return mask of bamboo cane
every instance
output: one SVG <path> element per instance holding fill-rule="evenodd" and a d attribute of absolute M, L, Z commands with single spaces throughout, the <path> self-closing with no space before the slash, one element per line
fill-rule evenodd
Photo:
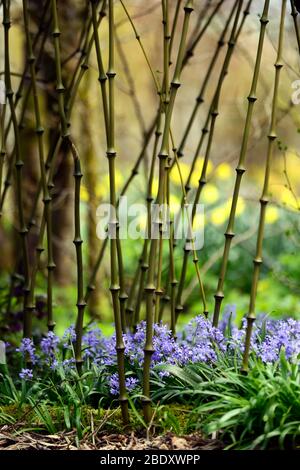
<path fill-rule="evenodd" d="M 274 65 L 275 71 L 274 85 L 271 116 L 268 138 L 268 146 L 265 167 L 265 171 L 263 188 L 260 200 L 260 213 L 257 237 L 256 252 L 253 261 L 254 266 L 252 280 L 249 308 L 249 312 L 247 316 L 247 323 L 244 354 L 243 355 L 242 372 L 246 373 L 248 370 L 248 365 L 253 325 L 256 317 L 255 313 L 255 309 L 260 270 L 263 260 L 263 243 L 266 211 L 269 200 L 269 182 L 274 150 L 277 138 L 276 132 L 276 128 L 278 105 L 279 88 L 281 71 L 283 67 L 282 56 L 284 37 L 284 29 L 287 0 L 282 0 L 280 24 L 277 51 L 276 61 Z"/>
<path fill-rule="evenodd" d="M 39 100 L 37 88 L 35 66 L 36 60 L 33 51 L 29 28 L 28 4 L 27 0 L 23 0 L 23 11 L 25 34 L 26 35 L 27 51 L 32 89 L 36 126 L 35 131 L 37 135 L 41 181 L 42 188 L 46 228 L 47 228 L 47 252 L 48 258 L 47 267 L 48 271 L 47 284 L 47 323 L 49 331 L 53 331 L 55 324 L 53 317 L 52 301 L 53 281 L 53 272 L 55 265 L 53 258 L 52 241 L 51 210 L 51 196 L 47 184 L 44 153 L 44 138 L 43 140 L 44 129 L 41 122 L 41 118 Z M 35 276 L 31 276 L 30 292 L 28 298 L 28 303 L 26 307 L 29 311 L 29 316 L 35 307 L 34 297 L 35 283 Z"/>
<path fill-rule="evenodd" d="M 206 183 L 206 179 L 207 169 L 211 151 L 215 128 L 216 120 L 219 114 L 219 103 L 223 82 L 228 70 L 229 65 L 235 48 L 238 24 L 243 2 L 239 0 L 237 5 L 237 9 L 234 22 L 229 40 L 228 41 L 227 51 L 222 68 L 216 90 L 209 113 L 210 117 L 210 126 L 208 134 L 208 141 L 204 159 L 203 165 L 195 198 L 193 203 L 191 224 L 193 224 L 194 219 L 202 190 Z M 176 299 L 176 321 L 183 310 L 182 301 L 182 295 L 186 276 L 189 253 L 191 252 L 190 243 L 186 243 L 184 247 L 184 257 L 178 287 Z M 194 254 L 193 261 L 196 267 L 198 264 L 198 259 Z M 208 314 L 205 304 L 204 305 L 204 315 L 207 316 Z M 204 138 L 204 133 L 202 130 L 202 135 L 200 141 Z M 206 124 L 207 125 L 209 119 L 209 115 Z"/>
<path fill-rule="evenodd" d="M 10 16 L 10 0 L 5 0 L 3 3 L 3 16 L 4 36 L 5 58 L 5 78 L 6 96 L 9 104 L 14 131 L 16 154 L 16 159 L 15 163 L 16 171 L 16 181 L 17 199 L 19 222 L 19 233 L 22 247 L 24 274 L 24 286 L 23 290 L 24 294 L 24 310 L 23 308 L 24 322 L 23 331 L 24 337 L 31 337 L 32 331 L 32 320 L 25 308 L 30 288 L 30 273 L 29 268 L 28 245 L 27 237 L 28 231 L 24 219 L 23 200 L 22 177 L 22 168 L 24 163 L 22 159 L 20 138 L 17 118 L 14 105 L 14 93 L 12 89 L 10 68 L 9 30 L 11 25 Z"/>
<path fill-rule="evenodd" d="M 109 167 L 110 197 L 110 203 L 115 212 L 110 214 L 110 220 L 109 224 L 112 229 L 116 231 L 118 222 L 116 216 L 116 210 L 117 206 L 116 201 L 115 172 L 115 161 L 116 157 L 115 142 L 115 120 L 114 97 L 114 81 L 116 73 L 114 67 L 114 26 L 114 4 L 113 0 L 109 0 L 109 62 L 107 75 L 108 79 L 109 95 L 109 127 L 107 151 L 107 155 Z M 126 392 L 125 375 L 124 352 L 125 348 L 123 340 L 120 307 L 118 296 L 120 289 L 118 281 L 117 256 L 117 244 L 116 237 L 111 237 L 110 242 L 111 283 L 110 288 L 112 299 L 115 324 L 116 338 L 116 346 L 118 366 L 119 386 L 119 400 L 121 407 L 123 420 L 124 424 L 128 424 L 129 420 L 128 407 L 128 401 Z"/>
<path fill-rule="evenodd" d="M 240 188 L 242 177 L 245 171 L 245 162 L 247 153 L 248 143 L 254 105 L 257 99 L 256 92 L 259 75 L 266 28 L 268 21 L 269 0 L 265 0 L 263 11 L 260 21 L 261 25 L 258 45 L 251 88 L 248 98 L 248 105 L 246 118 L 241 148 L 238 165 L 236 169 L 236 177 L 233 196 L 228 224 L 225 234 L 225 240 L 224 251 L 222 259 L 217 290 L 215 294 L 215 303 L 213 319 L 213 325 L 217 326 L 218 324 L 221 306 L 224 296 L 223 289 L 228 261 L 231 242 L 234 236 L 234 225 L 236 210 Z"/>
<path fill-rule="evenodd" d="M 190 16 L 193 10 L 193 2 L 188 0 L 184 7 L 184 17 L 179 48 L 173 78 L 171 82 L 169 103 L 167 107 L 161 146 L 159 154 L 159 185 L 157 197 L 157 203 L 161 206 L 163 200 L 165 180 L 165 168 L 168 155 L 170 126 L 177 92 L 180 85 L 180 78 L 184 53 L 185 49 Z M 150 393 L 150 374 L 151 358 L 154 351 L 153 348 L 153 296 L 155 289 L 154 281 L 155 265 L 155 261 L 157 250 L 157 238 L 152 238 L 150 243 L 149 266 L 147 273 L 147 280 L 145 288 L 146 300 L 146 338 L 144 350 L 143 383 L 143 408 L 145 421 L 149 424 L 152 415 Z"/>

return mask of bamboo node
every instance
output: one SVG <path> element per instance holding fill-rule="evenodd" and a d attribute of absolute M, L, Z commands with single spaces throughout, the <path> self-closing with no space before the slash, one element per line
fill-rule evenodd
<path fill-rule="evenodd" d="M 107 76 L 110 80 L 111 77 L 111 79 L 115 77 L 116 76 L 116 72 L 114 70 L 111 70 L 107 71 Z"/>
<path fill-rule="evenodd" d="M 155 294 L 158 296 L 162 296 L 164 292 L 164 290 L 160 288 L 155 290 Z"/>
<path fill-rule="evenodd" d="M 265 196 L 262 196 L 260 199 L 260 203 L 263 205 L 267 205 L 269 202 L 269 198 Z"/>
<path fill-rule="evenodd" d="M 262 25 L 266 25 L 270 22 L 269 21 L 267 18 L 263 17 L 261 17 L 260 22 Z"/>
<path fill-rule="evenodd" d="M 53 260 L 50 260 L 47 265 L 47 268 L 50 272 L 50 270 L 54 270 L 56 268 L 56 264 L 55 263 Z"/>
<path fill-rule="evenodd" d="M 120 292 L 119 299 L 120 301 L 125 302 L 128 298 L 128 294 L 126 292 L 122 292 L 121 294 Z"/>
<path fill-rule="evenodd" d="M 115 158 L 116 156 L 116 151 L 113 149 L 108 149 L 106 153 L 107 158 Z"/>
<path fill-rule="evenodd" d="M 39 135 L 42 135 L 44 132 L 44 128 L 42 126 L 38 126 L 35 131 L 37 131 L 35 132 Z"/>
<path fill-rule="evenodd" d="M 27 226 L 26 228 L 25 226 L 23 227 L 19 230 L 19 234 L 22 236 L 26 236 L 28 232 Z"/>
<path fill-rule="evenodd" d="M 246 170 L 245 167 L 239 166 L 236 168 L 236 173 L 241 176 L 245 173 Z"/>
<path fill-rule="evenodd" d="M 229 230 L 230 231 L 228 231 L 223 235 L 227 238 L 230 239 L 234 238 L 235 234 L 234 232 Z"/>
<path fill-rule="evenodd" d="M 182 312 L 184 309 L 182 305 L 176 305 L 175 309 L 176 313 Z"/>
<path fill-rule="evenodd" d="M 278 70 L 279 70 L 283 67 L 283 63 L 282 63 L 278 61 L 274 64 L 274 67 Z"/>
<path fill-rule="evenodd" d="M 113 292 L 118 292 L 120 290 L 120 286 L 117 284 L 111 284 L 109 288 L 110 291 Z"/>
<path fill-rule="evenodd" d="M 247 316 L 247 321 L 252 324 L 253 324 L 256 319 L 255 313 L 253 312 L 249 312 L 249 314 Z"/>
<path fill-rule="evenodd" d="M 253 94 L 250 94 L 247 98 L 249 102 L 254 103 L 257 101 L 257 97 Z"/>
<path fill-rule="evenodd" d="M 168 157 L 168 153 L 163 151 L 159 153 L 158 158 L 161 160 L 166 160 Z"/>
<path fill-rule="evenodd" d="M 53 38 L 57 38 L 59 37 L 61 33 L 59 29 L 57 28 L 55 28 L 52 32 L 52 34 Z"/>
<path fill-rule="evenodd" d="M 146 292 L 153 293 L 155 291 L 155 287 L 154 284 L 146 284 L 145 289 Z"/>
<path fill-rule="evenodd" d="M 214 298 L 219 301 L 223 300 L 224 298 L 224 293 L 222 291 L 218 291 L 215 295 L 214 293 Z"/>
<path fill-rule="evenodd" d="M 171 86 L 172 87 L 174 87 L 172 88 L 178 89 L 181 85 L 180 81 L 178 79 L 174 79 L 173 81 L 172 79 Z"/>

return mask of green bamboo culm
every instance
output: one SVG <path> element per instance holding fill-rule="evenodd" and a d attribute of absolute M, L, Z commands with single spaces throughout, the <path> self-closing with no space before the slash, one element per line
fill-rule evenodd
<path fill-rule="evenodd" d="M 157 115 L 146 130 L 142 148 L 127 180 L 122 188 L 121 195 L 125 195 L 130 185 L 139 172 L 139 167 L 144 158 L 145 153 L 149 145 L 153 133 L 156 127 L 157 119 Z M 90 276 L 85 295 L 86 302 L 88 300 L 91 293 L 95 288 L 95 279 L 102 263 L 108 240 L 106 239 L 101 246 L 93 269 Z M 138 41 L 154 81 L 157 91 L 159 87 L 156 76 L 154 73 L 144 48 L 139 34 L 124 3 L 120 0 L 120 1 L 133 29 L 135 36 Z M 212 13 L 203 27 L 200 34 L 197 35 L 197 41 L 194 41 L 192 51 L 196 47 L 202 38 L 206 30 L 216 14 L 221 4 Z M 130 299 L 125 310 L 127 310 L 127 316 L 133 315 L 134 308 L 132 305 L 132 295 L 129 294 Z M 82 62 L 81 71 L 78 81 L 80 82 L 83 73 L 88 67 L 87 58 Z M 174 18 L 172 28 L 170 47 L 170 54 L 171 50 L 172 38 L 175 32 L 178 18 Z M 105 6 L 106 2 L 104 1 L 100 11 L 100 20 L 98 20 L 98 25 L 105 13 Z M 91 48 L 91 41 L 89 42 L 87 57 L 88 56 Z M 188 61 L 186 59 L 182 65 L 182 69 L 187 65 Z"/>
<path fill-rule="evenodd" d="M 169 54 L 170 40 L 171 38 L 169 28 L 169 0 L 162 0 L 162 13 L 163 35 L 163 78 L 162 89 L 160 94 L 164 112 L 166 114 L 169 101 Z M 159 222 L 159 235 L 158 254 L 158 258 L 154 304 L 154 320 L 157 324 L 159 317 L 160 303 L 163 293 L 162 284 L 162 274 L 163 252 L 163 224 Z M 166 199 L 166 191 L 168 175 L 169 175 L 168 168 L 168 159 L 166 159 L 166 165 L 164 171 L 165 175 L 164 190 L 163 188 L 164 194 L 161 203 L 167 202 Z M 167 149 L 167 153 L 169 156 L 169 146 Z M 173 253 L 171 250 L 171 256 Z"/>
<path fill-rule="evenodd" d="M 39 50 L 37 59 L 41 58 L 42 50 L 43 52 L 45 42 L 48 36 L 47 27 L 45 28 L 44 22 L 46 15 L 48 11 L 50 0 L 47 0 L 45 3 L 42 14 L 40 19 L 40 23 L 37 31 L 32 42 L 32 47 L 34 51 L 35 49 L 41 36 L 42 36 L 41 44 Z M 18 86 L 17 90 L 15 94 L 14 105 L 16 111 L 18 104 L 23 96 L 23 90 L 26 82 L 26 78 L 29 66 L 28 60 L 26 61 L 20 82 Z M 5 131 L 5 143 L 8 136 L 12 122 L 12 118 L 10 115 Z M 25 96 L 23 101 L 25 106 L 27 104 L 31 86 L 31 82 L 29 82 L 27 87 Z M 21 116 L 25 113 L 21 111 Z M 38 64 L 38 59 L 35 63 Z"/>
<path fill-rule="evenodd" d="M 23 125 L 29 99 L 31 92 L 32 83 L 30 79 L 23 99 L 21 100 L 23 96 L 23 91 L 28 73 L 28 60 L 27 60 L 21 80 L 15 95 L 14 106 L 16 111 L 17 104 L 21 102 L 21 107 L 18 119 L 18 124 L 20 131 L 23 129 Z M 10 153 L 8 160 L 7 170 L 0 202 L 0 213 L 2 210 L 8 191 L 12 184 L 12 179 L 15 153 L 16 149 L 16 145 L 14 145 L 13 149 Z M 35 70 L 37 70 L 43 55 L 44 48 L 48 35 L 48 31 L 50 24 L 49 20 L 45 28 L 41 25 L 40 25 L 37 33 L 32 42 L 33 52 L 37 46 L 38 40 L 42 34 L 41 43 L 38 48 L 37 55 L 35 62 Z M 11 115 L 5 130 L 4 138 L 6 142 L 10 129 L 12 121 Z M 42 21 L 47 12 L 49 2 L 47 2 L 40 21 Z M 29 231 L 31 227 L 31 224 L 29 220 L 28 227 Z M 37 192 L 39 197 L 41 189 L 41 185 L 40 188 Z M 34 199 L 38 199 L 37 195 Z M 16 263 L 17 266 L 20 263 Z"/>
<path fill-rule="evenodd" d="M 109 146 L 109 114 L 107 96 L 106 85 L 107 77 L 104 71 L 100 42 L 98 31 L 96 7 L 98 2 L 94 0 L 91 0 L 93 30 L 97 61 L 99 75 L 98 80 L 100 85 L 102 98 L 103 111 L 107 146 Z M 120 311 L 122 330 L 125 334 L 126 328 L 125 307 L 128 296 L 125 287 L 125 281 L 121 243 L 119 237 L 119 226 L 117 223 L 116 232 L 116 238 L 117 252 L 119 276 L 120 289 L 119 292 Z"/>
<path fill-rule="evenodd" d="M 162 103 L 160 105 L 160 110 L 158 114 L 152 155 L 149 176 L 147 188 L 146 200 L 147 208 L 147 237 L 145 238 L 142 253 L 140 260 L 140 280 L 137 293 L 137 298 L 134 309 L 133 320 L 133 327 L 135 328 L 138 323 L 140 319 L 140 310 L 142 302 L 145 284 L 146 276 L 149 267 L 148 258 L 148 250 L 149 242 L 151 238 L 151 223 L 152 219 L 151 215 L 151 211 L 153 199 L 153 182 L 155 166 L 155 161 L 156 161 L 159 142 L 160 138 L 162 134 Z"/>
<path fill-rule="evenodd" d="M 84 298 L 83 263 L 81 230 L 80 217 L 80 188 L 82 176 L 80 158 L 74 143 L 70 138 L 69 127 L 65 110 L 64 99 L 65 88 L 62 81 L 62 76 L 60 50 L 60 43 L 59 39 L 60 35 L 56 0 L 51 0 L 53 29 L 52 33 L 54 45 L 56 73 L 56 90 L 58 94 L 58 102 L 61 127 L 61 139 L 65 141 L 72 154 L 74 166 L 75 193 L 74 202 L 74 214 L 75 232 L 73 241 L 76 251 L 77 277 L 77 315 L 75 329 L 76 334 L 75 349 L 75 356 L 77 371 L 81 372 L 83 362 L 82 355 L 82 342 L 84 314 L 86 303 Z"/>
<path fill-rule="evenodd" d="M 184 157 L 184 149 L 188 138 L 200 107 L 204 102 L 205 92 L 210 81 L 210 79 L 219 55 L 225 43 L 225 37 L 236 8 L 236 3 L 234 3 L 224 27 L 217 42 L 216 48 L 210 62 L 192 111 L 181 140 L 178 150 L 173 149 L 174 155 L 176 154 L 178 158 Z M 201 133 L 201 137 L 191 164 L 189 174 L 184 186 L 181 204 L 181 207 L 184 209 L 185 200 L 191 188 L 190 183 L 197 160 L 204 142 L 204 139 L 208 132 L 208 122 L 210 117 L 210 113 L 208 113 L 207 121 Z M 166 284 L 159 314 L 159 321 L 162 320 L 164 309 L 167 304 L 175 295 L 175 289 L 178 283 L 175 277 L 175 273 L 173 263 L 170 263 L 169 269 L 169 273 Z M 188 255 L 189 251 L 185 255 L 181 272 L 181 282 L 178 291 L 182 290 L 182 281 L 186 274 Z M 176 315 L 173 311 L 173 304 L 171 301 L 171 330 L 175 333 Z M 173 223 L 170 231 L 172 238 L 172 248 L 169 244 L 170 251 L 174 257 L 173 251 L 177 244 L 174 238 L 174 225 Z M 168 170 L 168 175 L 176 165 L 176 158 L 174 158 Z M 252 0 L 249 0 L 248 5 L 244 13 L 244 18 L 249 14 L 249 10 Z M 181 300 L 177 301 L 177 312 L 182 312 Z M 171 282 L 171 298 L 168 294 L 169 285 Z M 179 294 L 178 299 L 181 298 L 181 294 Z M 193 257 L 196 263 L 196 256 Z"/>
<path fill-rule="evenodd" d="M 32 320 L 30 312 L 26 309 L 27 301 L 30 290 L 30 272 L 29 267 L 28 244 L 27 238 L 28 230 L 25 223 L 23 204 L 22 173 L 23 161 L 21 151 L 21 145 L 19 131 L 18 122 L 14 105 L 14 93 L 12 89 L 10 67 L 9 29 L 11 25 L 10 16 L 10 0 L 3 0 L 3 15 L 4 37 L 5 59 L 5 80 L 6 96 L 9 105 L 14 132 L 15 144 L 15 157 L 16 179 L 17 203 L 18 207 L 19 227 L 19 232 L 21 241 L 24 276 L 24 283 L 23 290 L 24 294 L 23 323 L 23 333 L 24 337 L 32 337 Z"/>
<path fill-rule="evenodd" d="M 271 116 L 270 127 L 268 137 L 268 146 L 265 167 L 265 171 L 263 188 L 260 200 L 260 213 L 255 256 L 253 260 L 254 267 L 251 288 L 249 308 L 249 312 L 247 316 L 247 323 L 244 354 L 243 355 L 242 372 L 246 373 L 248 370 L 248 365 L 253 325 L 256 317 L 255 313 L 255 309 L 260 270 L 263 260 L 263 243 L 266 211 L 269 200 L 269 183 L 273 157 L 277 138 L 276 131 L 276 127 L 278 107 L 278 103 L 280 80 L 281 71 L 283 67 L 282 54 L 284 39 L 284 30 L 287 0 L 282 0 L 280 25 L 279 32 L 276 61 L 274 66 L 275 70 L 274 88 L 273 95 Z"/>
<path fill-rule="evenodd" d="M 256 93 L 260 70 L 265 34 L 268 21 L 268 15 L 270 0 L 265 0 L 263 11 L 260 20 L 261 25 L 255 64 L 250 92 L 248 96 L 248 105 L 242 141 L 239 159 L 236 171 L 236 177 L 232 200 L 228 224 L 225 233 L 225 241 L 219 276 L 217 290 L 214 296 L 215 298 L 215 302 L 213 318 L 213 325 L 218 326 L 221 307 L 222 302 L 224 298 L 224 293 L 223 291 L 227 267 L 232 239 L 234 238 L 234 223 L 240 188 L 243 175 L 246 171 L 245 164 L 251 127 L 253 111 L 256 100 L 257 100 Z"/>
<path fill-rule="evenodd" d="M 41 117 L 36 77 L 36 59 L 33 50 L 29 26 L 28 4 L 27 0 L 23 0 L 23 14 L 27 48 L 27 59 L 29 64 L 29 68 L 33 98 L 36 128 L 35 129 L 38 141 L 38 148 L 40 169 L 42 192 L 43 192 L 44 214 L 44 218 L 42 223 L 46 223 L 47 233 L 47 268 L 48 272 L 47 281 L 47 325 L 49 331 L 53 331 L 55 324 L 53 317 L 52 305 L 53 303 L 52 297 L 53 287 L 53 272 L 55 265 L 53 258 L 52 239 L 51 204 L 51 198 L 47 183 L 44 152 L 44 129 L 41 122 Z M 27 306 L 30 316 L 35 307 L 34 297 L 35 283 L 35 276 L 32 272 L 30 290 Z M 37 258 L 38 260 L 43 248 L 40 242 L 37 252 Z M 35 266 L 38 267 L 38 261 Z"/>
<path fill-rule="evenodd" d="M 191 227 L 195 218 L 197 206 L 199 202 L 202 191 L 207 181 L 207 173 L 208 163 L 210 158 L 215 129 L 216 121 L 219 114 L 219 104 L 223 83 L 228 71 L 229 66 L 239 34 L 244 23 L 245 15 L 241 23 L 241 27 L 238 30 L 238 23 L 242 8 L 243 1 L 239 0 L 235 6 L 236 10 L 235 17 L 227 47 L 227 51 L 224 60 L 217 85 L 210 108 L 194 159 L 194 164 L 200 150 L 199 147 L 202 143 L 208 130 L 208 140 L 201 172 L 197 189 L 193 204 L 191 218 Z M 184 308 L 182 304 L 182 297 L 186 276 L 189 256 L 191 251 L 193 251 L 193 262 L 197 271 L 198 278 L 200 278 L 197 253 L 191 249 L 191 240 L 187 238 L 184 247 L 184 251 L 182 267 L 180 275 L 176 299 L 176 322 Z M 203 313 L 207 318 L 208 312 L 203 289 L 200 282 L 200 292 L 203 303 Z M 186 193 L 184 189 L 183 196 L 183 206 L 187 205 Z M 189 188 L 190 171 L 189 176 L 185 187 Z M 209 131 L 207 128 L 209 121 L 210 123 Z"/>
<path fill-rule="evenodd" d="M 170 87 L 170 91 L 169 102 L 167 107 L 160 151 L 158 156 L 159 160 L 159 184 L 157 197 L 156 201 L 159 206 L 163 203 L 165 182 L 165 168 L 168 157 L 170 126 L 177 92 L 180 85 L 180 77 L 182 68 L 182 64 L 186 46 L 186 41 L 190 16 L 193 10 L 193 1 L 188 0 L 184 7 L 184 17 L 179 48 L 174 73 Z M 154 351 L 153 346 L 153 297 L 155 290 L 155 269 L 158 240 L 152 236 L 151 240 L 149 256 L 149 267 L 147 273 L 147 279 L 145 288 L 146 300 L 146 338 L 144 350 L 143 381 L 143 406 L 144 418 L 147 423 L 151 422 L 152 414 L 150 392 L 150 373 L 151 359 Z"/>
<path fill-rule="evenodd" d="M 119 299 L 119 292 L 120 288 L 118 279 L 117 260 L 117 245 L 116 234 L 118 221 L 116 215 L 117 204 L 116 199 L 115 170 L 116 149 L 115 151 L 115 114 L 114 91 L 114 81 L 116 73 L 114 67 L 114 30 L 115 26 L 114 21 L 114 0 L 109 0 L 108 5 L 109 31 L 109 61 L 107 74 L 109 90 L 109 129 L 108 136 L 107 155 L 109 167 L 109 175 L 110 197 L 111 211 L 109 223 L 111 237 L 110 238 L 111 283 L 110 288 L 112 299 L 116 336 L 116 344 L 119 384 L 119 400 L 122 413 L 122 417 L 124 424 L 129 424 L 128 401 L 125 382 L 125 349 L 122 332 L 122 328 Z"/>

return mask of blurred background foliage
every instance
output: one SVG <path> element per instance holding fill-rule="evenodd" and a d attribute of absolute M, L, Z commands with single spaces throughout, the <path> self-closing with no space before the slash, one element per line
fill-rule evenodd
<path fill-rule="evenodd" d="M 264 250 L 264 261 L 257 299 L 257 311 L 274 316 L 289 316 L 300 318 L 300 232 L 299 216 L 300 200 L 299 106 L 292 104 L 292 83 L 299 78 L 299 58 L 292 21 L 289 16 L 286 26 L 287 35 L 284 52 L 284 67 L 280 92 L 278 130 L 279 141 L 271 176 L 271 203 L 268 208 Z M 246 110 L 246 99 L 250 86 L 258 36 L 261 1 L 254 0 L 243 31 L 237 45 L 223 89 L 208 175 L 209 181 L 204 190 L 202 201 L 205 205 L 205 242 L 199 256 L 211 312 L 222 251 L 225 226 L 228 217 Z M 233 243 L 225 286 L 225 304 L 236 310 L 238 320 L 247 312 L 259 209 L 259 200 L 263 179 L 270 111 L 276 38 L 278 29 L 280 0 L 271 1 L 270 17 L 249 148 L 247 171 L 244 178 L 237 212 L 236 237 Z M 119 2 L 116 2 L 117 43 L 116 58 L 116 139 L 118 156 L 117 163 L 117 190 L 121 190 L 139 153 L 145 130 L 156 114 L 157 98 L 154 84 L 130 25 Z M 81 83 L 72 122 L 83 164 L 82 212 L 86 279 L 102 242 L 96 236 L 96 208 L 102 202 L 108 201 L 108 178 L 103 118 L 95 52 L 93 48 L 89 69 Z M 76 318 L 75 253 L 73 249 L 72 172 L 62 153 L 56 176 L 56 185 L 53 203 L 53 219 L 57 286 L 54 293 L 55 311 L 58 334 Z M 180 141 L 228 12 L 233 2 L 226 0 L 196 49 L 182 75 L 182 86 L 179 91 L 172 126 L 176 144 Z M 162 32 L 160 0 L 126 0 L 126 5 L 133 18 L 157 77 L 162 78 Z M 58 1 L 58 6 L 63 23 L 61 27 L 62 60 L 74 55 L 68 62 L 68 75 L 64 80 L 70 80 L 79 54 L 75 49 L 79 39 L 78 26 L 86 7 L 85 1 Z M 16 217 L 12 193 L 2 217 L 0 271 L 1 294 L 0 307 L 3 314 L 8 305 L 6 301 L 9 272 L 13 272 L 15 255 L 9 242 L 15 235 Z M 112 317 L 109 293 L 109 253 L 108 249 L 97 279 L 97 288 L 88 310 L 88 321 L 99 321 L 106 332 L 112 331 Z M 187 175 L 209 107 L 226 48 L 223 48 L 208 87 L 206 97 L 193 127 L 180 165 L 183 176 Z M 25 40 L 22 30 L 22 11 L 20 0 L 12 2 L 11 57 L 14 90 L 18 85 L 25 61 Z M 29 208 L 33 198 L 32 190 L 39 174 L 34 133 L 34 115 L 29 106 L 25 118 L 26 147 L 24 171 L 26 192 Z M 49 137 L 56 110 L 49 116 L 53 83 L 53 52 L 49 49 L 49 56 L 41 66 L 39 86 L 43 101 L 43 122 Z M 192 262 L 190 261 L 184 295 L 185 309 L 181 322 L 202 311 Z M 145 202 L 151 145 L 142 163 L 140 172 L 133 182 L 128 193 L 130 202 Z M 123 240 L 126 285 L 131 285 L 136 264 L 142 248 L 142 241 Z M 8 316 L 17 329 L 21 323 L 22 297 L 17 288 Z M 181 203 L 181 191 L 179 174 L 175 166 L 171 174 L 171 204 Z M 199 22 L 199 13 L 206 3 L 209 12 L 217 1 L 196 0 L 191 29 Z M 35 317 L 43 316 L 45 273 L 43 269 L 39 276 L 37 293 L 40 297 L 40 310 Z M 103 21 L 100 31 L 105 64 L 107 64 L 107 22 Z M 39 2 L 31 0 L 30 4 L 32 25 L 37 28 Z M 201 167 L 201 154 L 196 174 L 192 181 L 191 196 L 197 185 Z M 182 250 L 180 244 L 175 252 L 176 268 L 180 269 Z M 1 315 L 1 330 L 6 331 L 7 316 Z M 167 276 L 168 254 L 166 249 L 163 275 Z M 3 54 L 0 58 L 0 71 L 3 75 L 4 61 Z M 13 145 L 13 136 L 9 136 L 8 147 Z M 175 1 L 169 3 L 174 13 Z M 154 193 L 158 183 L 155 174 Z"/>

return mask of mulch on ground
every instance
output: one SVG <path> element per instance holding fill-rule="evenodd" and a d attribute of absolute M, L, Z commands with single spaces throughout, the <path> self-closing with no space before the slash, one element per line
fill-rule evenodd
<path fill-rule="evenodd" d="M 110 434 L 103 431 L 96 433 L 92 433 L 88 435 L 78 443 L 76 431 L 62 432 L 52 435 L 50 435 L 34 432 L 18 430 L 16 428 L 6 425 L 0 428 L 0 450 L 212 450 L 223 449 L 221 441 L 204 439 L 200 434 L 195 434 L 179 437 L 171 433 L 168 433 L 162 436 L 154 436 L 147 439 L 144 435 L 133 432 L 125 434 Z"/>

